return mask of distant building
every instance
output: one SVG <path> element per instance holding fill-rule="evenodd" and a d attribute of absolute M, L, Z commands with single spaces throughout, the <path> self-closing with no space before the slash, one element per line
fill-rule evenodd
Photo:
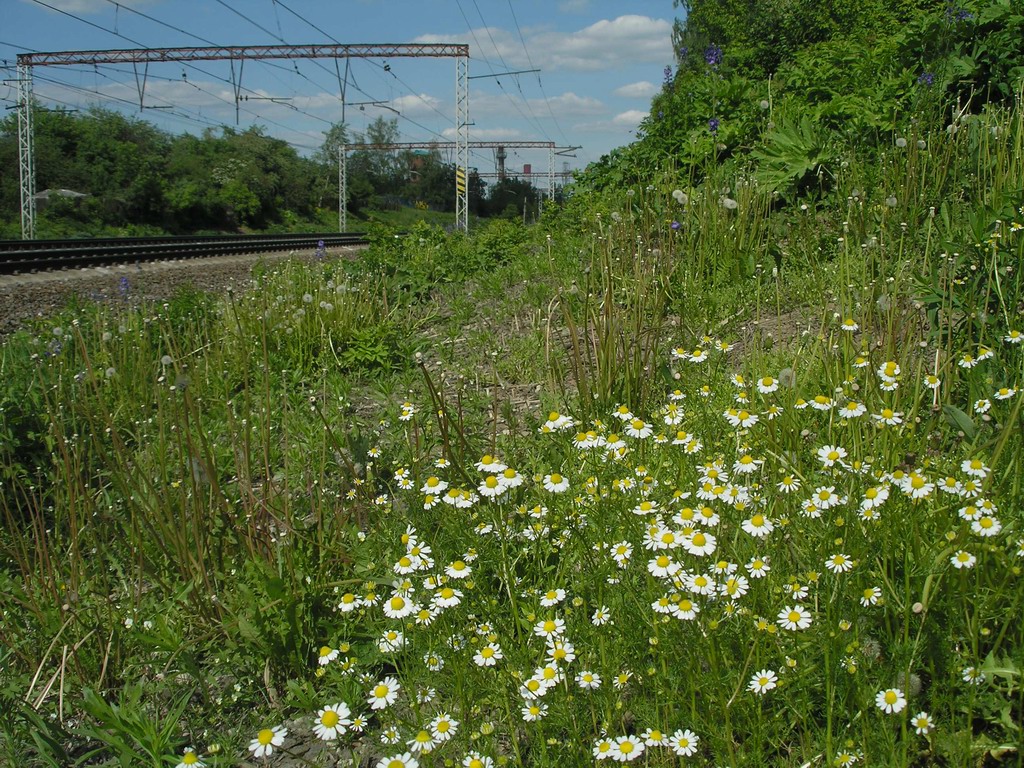
<path fill-rule="evenodd" d="M 45 208 L 52 199 L 59 198 L 78 200 L 90 196 L 86 193 L 83 193 L 67 189 L 47 189 L 33 195 L 33 199 L 37 202 L 37 208 L 41 210 Z"/>

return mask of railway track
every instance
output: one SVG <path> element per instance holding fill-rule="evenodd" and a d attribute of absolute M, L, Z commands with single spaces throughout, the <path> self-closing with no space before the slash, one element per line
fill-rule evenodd
<path fill-rule="evenodd" d="M 331 234 L 164 237 L 0 241 L 0 274 L 15 274 L 152 261 L 200 258 L 233 254 L 301 250 L 316 251 L 321 241 L 325 248 L 359 245 L 367 242 L 364 233 Z"/>

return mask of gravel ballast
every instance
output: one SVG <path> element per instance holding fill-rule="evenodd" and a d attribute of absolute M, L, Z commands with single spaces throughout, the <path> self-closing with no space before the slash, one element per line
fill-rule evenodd
<path fill-rule="evenodd" d="M 267 264 L 282 262 L 292 258 L 312 260 L 312 254 L 283 252 L 254 255 L 238 255 L 87 268 L 21 275 L 0 275 L 0 336 L 8 335 L 24 325 L 27 320 L 48 317 L 64 307 L 74 298 L 106 302 L 116 302 L 136 304 L 170 299 L 179 288 L 189 286 L 202 291 L 221 292 L 232 286 L 239 292 L 249 288 L 253 266 L 260 263 Z M 358 248 L 335 249 L 331 255 L 351 256 Z"/>

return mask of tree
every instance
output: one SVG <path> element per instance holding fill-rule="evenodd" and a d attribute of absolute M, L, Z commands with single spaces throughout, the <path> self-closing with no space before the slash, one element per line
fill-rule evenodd
<path fill-rule="evenodd" d="M 528 181 L 507 178 L 499 181 L 491 188 L 487 207 L 490 215 L 513 219 L 521 217 L 525 211 L 527 218 L 534 219 L 538 216 L 539 208 L 539 192 Z"/>
<path fill-rule="evenodd" d="M 312 156 L 312 160 L 316 167 L 313 185 L 313 195 L 316 207 L 321 209 L 325 204 L 325 200 L 331 199 L 336 201 L 338 196 L 338 169 L 340 149 L 349 143 L 347 126 L 341 122 L 336 122 L 324 134 L 324 141 Z"/>
<path fill-rule="evenodd" d="M 351 154 L 349 169 L 365 175 L 378 194 L 396 193 L 403 185 L 404 180 L 399 159 L 394 152 L 379 150 L 356 150 Z M 356 133 L 354 144 L 392 144 L 397 142 L 400 136 L 397 118 L 389 120 L 378 116 L 368 127 L 365 134 Z"/>

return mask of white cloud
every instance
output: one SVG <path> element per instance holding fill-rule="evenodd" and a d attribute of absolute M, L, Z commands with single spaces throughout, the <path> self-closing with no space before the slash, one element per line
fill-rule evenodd
<path fill-rule="evenodd" d="M 566 92 L 559 96 L 547 99 L 547 104 L 555 114 L 556 118 L 564 116 L 577 116 L 599 114 L 606 108 L 600 100 L 592 97 L 581 97 L 572 92 Z M 529 100 L 536 110 L 544 105 L 544 99 Z M 542 118 L 545 113 L 537 112 Z"/>
<path fill-rule="evenodd" d="M 535 116 L 539 120 L 549 120 L 553 112 L 556 118 L 600 115 L 605 111 L 605 105 L 597 98 L 578 95 L 570 91 L 547 99 L 539 98 L 527 99 L 525 107 L 523 99 L 517 92 L 510 90 L 504 93 L 470 93 L 470 118 L 518 118 Z"/>
<path fill-rule="evenodd" d="M 479 28 L 470 33 L 429 34 L 418 37 L 414 42 L 426 43 L 447 42 L 469 43 L 473 64 L 471 74 L 491 74 L 490 68 L 479 62 L 503 60 L 510 68 L 526 68 L 530 63 L 545 70 L 599 71 L 620 68 L 628 64 L 645 63 L 666 64 L 673 60 L 671 39 L 672 25 L 670 21 L 638 15 L 625 15 L 612 19 L 599 21 L 583 29 L 569 33 L 546 30 L 526 30 L 526 44 L 531 54 L 528 60 L 519 37 L 501 28 Z"/>
<path fill-rule="evenodd" d="M 616 115 L 609 120 L 605 120 L 577 123 L 572 126 L 572 130 L 581 133 L 612 133 L 621 134 L 625 132 L 632 132 L 647 115 L 648 113 L 638 110 L 627 110 Z"/>
<path fill-rule="evenodd" d="M 613 91 L 614 95 L 627 98 L 642 98 L 646 99 L 651 97 L 658 91 L 657 86 L 648 81 L 640 81 L 621 86 Z"/>
<path fill-rule="evenodd" d="M 470 128 L 470 140 L 489 141 L 512 140 L 529 140 L 530 137 L 525 137 L 521 131 L 517 129 L 505 128 L 479 128 L 474 126 Z M 442 134 L 446 139 L 452 140 L 456 140 L 456 129 L 453 127 L 443 129 Z"/>
<path fill-rule="evenodd" d="M 76 14 L 91 14 L 101 12 L 113 8 L 112 4 L 106 0 L 48 0 L 47 4 L 57 9 Z M 118 0 L 122 5 L 128 7 L 139 7 L 152 4 L 153 0 Z M 21 1 L 46 10 L 51 10 L 28 0 Z"/>
<path fill-rule="evenodd" d="M 672 61 L 671 23 L 667 20 L 635 15 L 624 15 L 612 20 L 601 20 L 582 30 L 569 34 L 549 32 L 539 34 L 530 41 L 531 48 L 542 52 L 548 66 L 579 71 L 593 71 L 619 68 L 627 64 Z"/>
<path fill-rule="evenodd" d="M 425 93 L 402 95 L 387 103 L 406 117 L 424 116 L 440 112 L 444 113 L 442 100 L 438 98 Z"/>
<path fill-rule="evenodd" d="M 611 120 L 612 124 L 618 127 L 635 128 L 649 113 L 638 110 L 628 110 L 617 115 Z"/>
<path fill-rule="evenodd" d="M 564 13 L 582 13 L 589 9 L 592 0 L 562 0 L 558 6 L 560 11 Z"/>

